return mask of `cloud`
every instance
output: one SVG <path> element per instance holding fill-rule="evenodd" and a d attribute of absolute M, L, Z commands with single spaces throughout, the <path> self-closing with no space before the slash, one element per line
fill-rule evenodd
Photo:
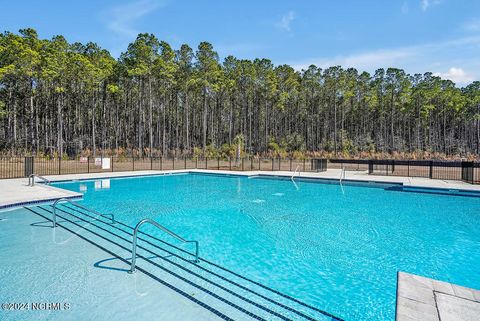
<path fill-rule="evenodd" d="M 230 55 L 233 55 L 237 57 L 243 57 L 248 58 L 252 56 L 258 56 L 259 53 L 267 47 L 265 44 L 249 43 L 220 43 L 214 45 L 215 50 L 219 53 L 220 57 L 226 57 Z"/>
<path fill-rule="evenodd" d="M 404 69 L 407 73 L 423 73 L 429 71 L 434 72 L 442 77 L 450 79 L 460 85 L 465 84 L 474 80 L 480 79 L 480 62 L 478 59 L 478 49 L 480 45 L 480 36 L 470 36 L 441 42 L 421 44 L 417 45 L 393 48 L 384 48 L 373 50 L 353 53 L 348 55 L 340 55 L 332 57 L 321 57 L 294 62 L 289 63 L 297 70 L 306 69 L 312 64 L 322 68 L 327 68 L 331 66 L 339 65 L 345 68 L 355 67 L 360 71 L 366 71 L 372 73 L 379 68 L 385 68 L 392 67 Z M 448 70 L 448 72 L 440 72 L 443 70 Z M 457 54 L 462 51 L 462 55 Z"/>
<path fill-rule="evenodd" d="M 134 37 L 140 32 L 135 29 L 134 24 L 138 19 L 146 15 L 159 8 L 164 3 L 152 0 L 142 0 L 129 3 L 110 8 L 106 14 L 106 19 L 108 19 L 107 27 L 117 35 L 130 38 Z"/>
<path fill-rule="evenodd" d="M 440 3 L 440 0 L 421 0 L 421 7 L 422 11 L 426 11 L 431 7 Z"/>
<path fill-rule="evenodd" d="M 473 32 L 480 31 L 480 18 L 476 18 L 478 19 L 473 19 L 466 22 L 462 25 L 462 28 L 463 30 Z"/>
<path fill-rule="evenodd" d="M 438 72 L 434 73 L 435 76 L 438 76 L 442 78 L 451 80 L 456 83 L 462 84 L 466 84 L 472 82 L 475 78 L 469 74 L 462 69 L 463 68 L 451 67 L 446 73 L 442 73 Z"/>
<path fill-rule="evenodd" d="M 276 28 L 282 29 L 288 32 L 292 31 L 291 30 L 291 23 L 295 18 L 295 14 L 293 11 L 289 11 L 287 14 L 283 15 L 281 19 L 275 25 Z"/>
<path fill-rule="evenodd" d="M 392 66 L 403 59 L 414 56 L 414 52 L 408 48 L 401 48 L 399 49 L 382 49 L 343 56 L 338 56 L 331 58 L 320 58 L 298 63 L 292 65 L 296 69 L 306 69 L 309 65 L 314 64 L 321 68 L 325 68 L 336 65 L 340 65 L 346 67 L 354 67 L 361 70 L 372 70 L 372 66 L 377 66 L 373 68 L 384 66 Z"/>

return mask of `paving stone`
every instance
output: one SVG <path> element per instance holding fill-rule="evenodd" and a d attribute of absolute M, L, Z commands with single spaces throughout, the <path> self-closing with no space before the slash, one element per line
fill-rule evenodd
<path fill-rule="evenodd" d="M 436 297 L 437 304 L 440 317 L 442 321 L 476 321 L 480 320 L 480 303 L 466 299 L 460 298 L 456 296 L 438 293 Z"/>
<path fill-rule="evenodd" d="M 403 272 L 398 272 L 397 304 L 396 321 L 480 321 L 480 291 L 448 283 L 410 274 Z"/>
<path fill-rule="evenodd" d="M 400 319 L 398 315 L 408 318 L 412 320 L 433 321 L 438 321 L 437 312 L 436 307 L 431 305 L 416 301 L 404 298 L 400 298 L 397 303 L 397 321 L 403 321 L 409 319 Z"/>
<path fill-rule="evenodd" d="M 453 287 L 454 292 L 457 297 L 459 297 L 471 300 L 475 300 L 472 290 L 461 286 L 456 285 L 452 285 Z"/>
<path fill-rule="evenodd" d="M 410 283 L 400 283 L 398 286 L 398 296 L 423 303 L 431 306 L 435 306 L 435 301 L 432 289 L 421 287 L 416 286 Z"/>
<path fill-rule="evenodd" d="M 438 280 L 433 280 L 433 286 L 434 290 L 443 293 L 450 294 L 454 294 L 453 288 L 451 284 L 447 282 L 437 281 Z"/>

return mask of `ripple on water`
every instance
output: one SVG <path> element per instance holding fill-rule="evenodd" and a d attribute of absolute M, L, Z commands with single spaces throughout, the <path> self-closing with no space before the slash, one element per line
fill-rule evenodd
<path fill-rule="evenodd" d="M 77 257 L 78 258 L 70 258 L 57 264 L 62 264 L 62 273 L 58 274 L 55 278 L 51 279 L 48 285 L 40 290 L 40 298 L 46 300 L 52 300 L 52 294 L 63 300 L 68 300 L 74 297 L 84 290 L 86 287 L 88 275 L 87 267 L 89 263 L 84 260 Z"/>

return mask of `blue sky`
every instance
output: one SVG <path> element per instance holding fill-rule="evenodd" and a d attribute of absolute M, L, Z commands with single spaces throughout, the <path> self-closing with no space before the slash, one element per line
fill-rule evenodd
<path fill-rule="evenodd" d="M 180 0 L 54 1 L 42 1 L 28 0 L 19 1 L 1 0 L 0 30 L 16 31 L 21 28 L 34 27 L 43 39 L 61 33 L 71 42 L 78 41 L 82 42 L 93 41 L 108 49 L 116 58 L 140 32 L 154 33 L 159 39 L 166 40 L 176 49 L 184 42 L 195 48 L 200 41 L 210 41 L 222 58 L 230 54 L 240 58 L 269 58 L 276 64 L 288 63 L 299 70 L 313 63 L 321 67 L 326 67 L 337 64 L 371 72 L 380 67 L 399 67 L 410 73 L 421 73 L 429 71 L 450 79 L 461 85 L 480 79 L 480 0 L 320 0 L 274 1 Z"/>

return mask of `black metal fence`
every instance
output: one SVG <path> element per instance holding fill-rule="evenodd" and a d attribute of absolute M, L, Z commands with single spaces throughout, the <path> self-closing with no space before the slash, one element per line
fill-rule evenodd
<path fill-rule="evenodd" d="M 52 175 L 73 174 L 149 170 L 169 170 L 194 169 L 249 171 L 255 170 L 268 171 L 291 171 L 296 170 L 305 172 L 312 171 L 325 171 L 327 167 L 327 159 L 307 159 L 267 158 L 253 157 L 237 159 L 227 158 L 197 158 L 181 157 L 175 158 L 153 157 L 96 157 L 50 158 L 28 157 L 0 157 L 0 178 L 16 178 L 25 177 L 33 173 L 40 175 Z"/>
<path fill-rule="evenodd" d="M 33 173 L 41 175 L 53 175 L 148 170 L 206 169 L 215 170 L 250 171 L 258 170 L 263 171 L 294 171 L 313 172 L 324 171 L 328 168 L 344 168 L 348 170 L 356 170 L 365 171 L 369 174 L 376 175 L 414 177 L 420 177 L 449 180 L 460 180 L 474 184 L 480 184 L 480 163 L 468 161 L 411 160 L 363 160 L 341 159 L 301 159 L 248 157 L 239 159 L 229 158 L 202 158 L 180 157 L 175 158 L 159 157 L 82 157 L 66 158 L 14 157 L 0 157 L 0 178 L 16 178 L 25 177 Z M 108 158 L 108 164 L 104 164 Z"/>
<path fill-rule="evenodd" d="M 453 180 L 461 180 L 472 184 L 476 184 L 480 183 L 480 163 L 469 161 L 451 161 L 429 160 L 362 160 L 340 159 L 329 159 L 330 163 L 351 170 L 367 170 L 368 174 L 377 175 L 393 176 L 416 177 L 422 177 L 434 179 Z"/>

